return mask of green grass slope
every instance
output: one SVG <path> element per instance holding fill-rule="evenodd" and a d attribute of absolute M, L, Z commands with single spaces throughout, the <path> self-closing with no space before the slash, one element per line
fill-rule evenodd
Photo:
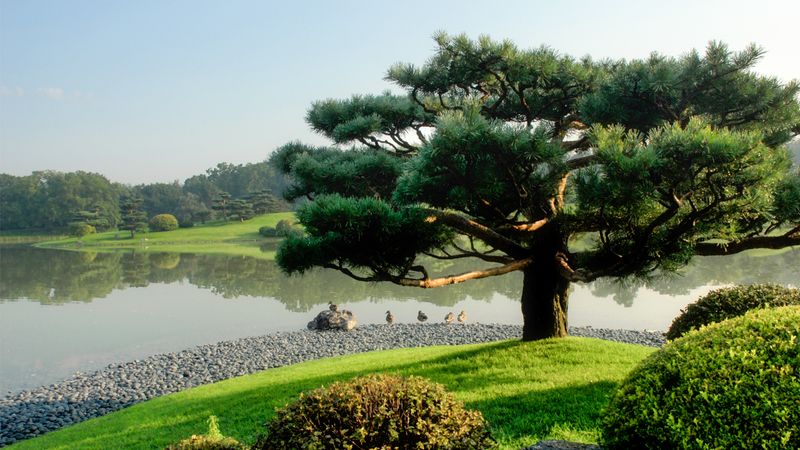
<path fill-rule="evenodd" d="M 172 442 L 206 431 L 208 416 L 217 415 L 222 432 L 250 445 L 276 407 L 283 406 L 303 391 L 369 373 L 383 372 L 423 376 L 442 384 L 469 408 L 480 410 L 492 426 L 493 434 L 503 449 L 518 449 L 545 438 L 595 442 L 599 436 L 599 415 L 617 385 L 635 365 L 652 352 L 652 348 L 585 338 L 564 338 L 534 342 L 505 341 L 495 343 L 460 346 L 442 346 L 374 352 L 319 360 L 270 370 L 188 390 L 159 398 L 14 445 L 9 449 L 159 449 Z"/>
<path fill-rule="evenodd" d="M 173 231 L 138 233 L 131 240 L 129 231 L 110 231 L 86 236 L 80 239 L 72 238 L 48 241 L 36 244 L 37 247 L 76 250 L 109 251 L 124 249 L 132 249 L 138 251 L 208 253 L 235 254 L 270 259 L 274 257 L 274 253 L 261 251 L 259 246 L 269 241 L 258 233 L 259 228 L 265 226 L 274 227 L 281 219 L 294 219 L 294 212 L 285 212 L 262 215 L 243 222 L 235 221 L 226 222 L 218 221 L 197 225 L 191 228 L 181 228 Z"/>

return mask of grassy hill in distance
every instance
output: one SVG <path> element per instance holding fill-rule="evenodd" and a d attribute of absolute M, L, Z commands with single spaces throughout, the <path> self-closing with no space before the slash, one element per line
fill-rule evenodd
<path fill-rule="evenodd" d="M 262 237 L 258 232 L 260 227 L 266 226 L 275 227 L 278 221 L 285 219 L 295 221 L 294 212 L 284 212 L 257 216 L 244 222 L 234 221 L 227 222 L 217 221 L 197 225 L 191 228 L 185 228 L 164 232 L 137 233 L 132 240 L 128 231 L 109 231 L 85 236 L 80 239 L 74 237 L 38 243 L 36 247 L 86 251 L 114 251 L 118 250 L 133 251 L 204 253 L 233 254 L 251 256 L 263 259 L 271 259 L 275 256 L 273 248 L 265 251 L 261 248 L 263 244 L 275 240 Z"/>

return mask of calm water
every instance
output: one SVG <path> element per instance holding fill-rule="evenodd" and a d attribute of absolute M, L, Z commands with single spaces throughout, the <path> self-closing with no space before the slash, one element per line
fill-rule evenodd
<path fill-rule="evenodd" d="M 518 300 L 522 275 L 514 274 L 429 290 L 356 282 L 334 271 L 320 271 L 301 277 L 286 278 L 272 262 L 243 257 L 187 254 L 145 253 L 84 253 L 35 249 L 28 247 L 1 247 L 0 252 L 0 394 L 59 381 L 78 371 L 90 371 L 115 363 L 219 341 L 283 330 L 299 330 L 331 300 L 355 312 L 360 324 L 383 323 L 385 310 L 392 310 L 399 322 L 414 322 L 417 310 L 427 311 L 432 321 L 442 319 L 447 312 L 466 310 L 471 320 L 486 323 L 522 323 Z M 680 309 L 715 286 L 736 283 L 770 282 L 788 285 L 799 285 L 800 248 L 771 255 L 743 254 L 735 256 L 698 258 L 680 277 L 661 279 L 645 285 L 625 286 L 602 279 L 589 285 L 575 285 L 570 298 L 570 325 L 638 329 L 666 329 Z M 438 266 L 440 272 L 459 272 L 469 268 Z"/>

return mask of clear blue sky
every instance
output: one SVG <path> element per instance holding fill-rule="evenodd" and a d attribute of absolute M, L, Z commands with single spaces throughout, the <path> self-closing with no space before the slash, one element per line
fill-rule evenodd
<path fill-rule="evenodd" d="M 693 48 L 703 49 L 709 40 L 722 40 L 737 50 L 754 41 L 769 51 L 756 70 L 786 80 L 800 77 L 797 25 L 800 21 L 800 0 L 712 1 L 466 1 L 250 1 L 154 0 L 120 1 L 0 0 L 0 172 L 22 175 L 42 169 L 98 171 L 114 181 L 132 184 L 183 180 L 221 162 L 244 163 L 262 161 L 278 146 L 295 139 L 319 145 L 326 141 L 309 131 L 303 119 L 307 108 L 314 100 L 345 97 L 357 93 L 378 93 L 392 86 L 383 80 L 387 67 L 398 61 L 422 64 L 433 52 L 432 34 L 437 30 L 512 39 L 522 49 L 546 44 L 565 54 L 601 58 L 643 58 L 653 51 L 678 56 Z"/>

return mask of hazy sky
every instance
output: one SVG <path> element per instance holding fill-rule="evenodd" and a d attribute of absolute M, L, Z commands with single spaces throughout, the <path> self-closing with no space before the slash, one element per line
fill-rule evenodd
<path fill-rule="evenodd" d="M 703 49 L 710 40 L 722 40 L 737 50 L 754 41 L 768 51 L 756 70 L 786 80 L 800 77 L 799 45 L 800 1 L 701 1 L 466 1 L 273 1 L 129 0 L 123 1 L 31 0 L 0 0 L 0 172 L 21 175 L 44 169 L 100 172 L 112 180 L 132 184 L 183 180 L 221 162 L 244 163 L 262 161 L 278 146 L 295 139 L 319 145 L 326 141 L 309 131 L 303 116 L 313 100 L 381 92 L 392 87 L 383 78 L 388 67 L 395 62 L 424 63 L 435 48 L 431 36 L 437 30 L 512 39 L 521 49 L 547 44 L 562 53 L 578 57 L 587 54 L 595 58 L 645 58 L 653 51 L 677 57 L 693 48 Z"/>

